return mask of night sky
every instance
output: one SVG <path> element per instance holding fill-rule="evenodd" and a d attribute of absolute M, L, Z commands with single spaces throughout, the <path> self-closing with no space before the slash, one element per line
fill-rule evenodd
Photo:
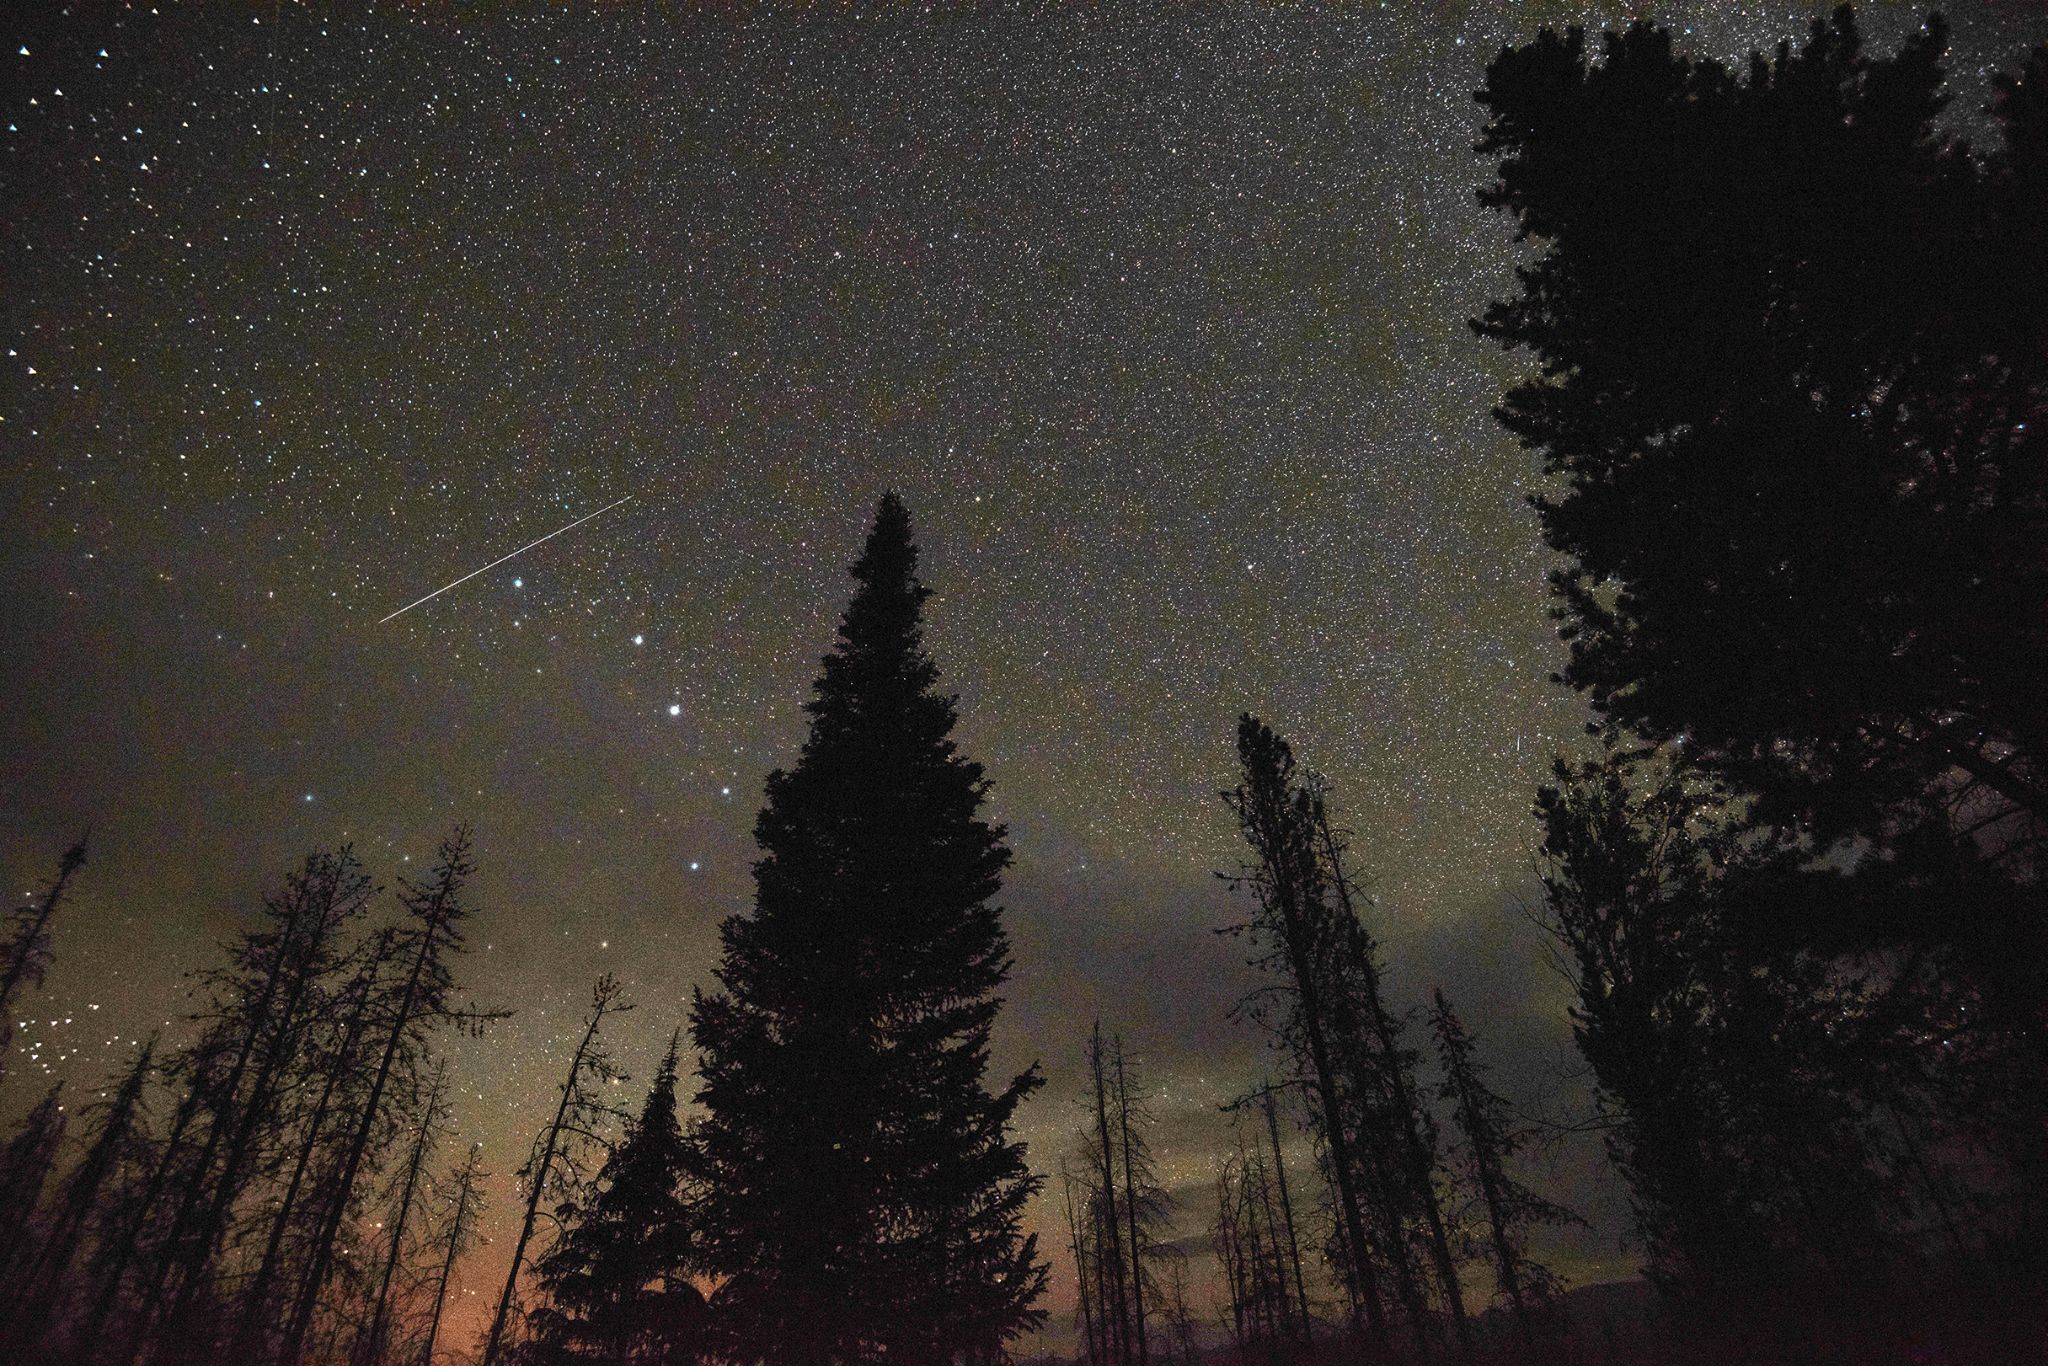
<path fill-rule="evenodd" d="M 1478 209 L 1475 86 L 1498 46 L 1595 9 L 1448 4 L 718 17 L 634 7 L 519 17 L 503 6 L 10 6 L 0 65 L 0 860 L 10 896 L 46 878 L 62 845 L 90 823 L 93 855 L 57 930 L 57 959 L 1 1108 L 19 1107 L 44 1069 L 87 1087 L 179 1006 L 180 980 L 306 850 L 350 840 L 383 881 L 422 869 L 450 824 L 474 823 L 482 867 L 468 984 L 516 1017 L 456 1047 L 462 1131 L 487 1145 L 498 1234 L 515 1218 L 509 1176 L 542 1121 L 591 978 L 616 970 L 640 1003 L 616 1037 L 641 1082 L 714 959 L 717 921 L 750 903 L 751 826 L 765 773 L 792 760 L 868 516 L 887 487 L 907 498 L 925 551 L 931 645 L 1018 856 L 1005 896 L 1017 962 L 997 1063 L 1044 1061 L 1051 1080 L 1023 1119 L 1035 1167 L 1049 1171 L 1078 1121 L 1082 1040 L 1097 1015 L 1144 1057 L 1167 1170 L 1197 1231 L 1229 1123 L 1215 1108 L 1272 1065 L 1254 1028 L 1224 1018 L 1250 980 L 1217 928 L 1243 915 L 1213 874 L 1241 857 L 1217 790 L 1232 782 L 1234 717 L 1257 710 L 1330 777 L 1370 882 L 1399 1000 L 1447 986 L 1517 1100 L 1563 1114 L 1580 1096 L 1558 981 L 1519 906 L 1533 900 L 1531 793 L 1556 748 L 1578 743 L 1582 707 L 1557 687 L 1527 458 L 1487 415 L 1520 363 L 1471 339 L 1463 321 L 1512 285 L 1508 227 Z M 1627 1274 L 1622 1202 L 1588 1142 L 1540 1174 L 1596 1225 L 1556 1258 L 1582 1280 Z M 1958 114 L 1983 103 L 1984 73 L 2048 34 L 2037 6 L 1955 10 Z M 1810 10 L 1712 5 L 1660 10 L 1702 50 L 1730 56 L 1801 30 Z M 628 495 L 630 501 L 390 621 L 379 618 L 520 546 Z M 1065 1340 L 1072 1285 L 1059 1258 L 1049 1342 Z M 1917 14 L 1881 8 L 1865 20 L 1887 50 Z M 504 1238 L 470 1263 L 476 1289 L 503 1275 Z"/>

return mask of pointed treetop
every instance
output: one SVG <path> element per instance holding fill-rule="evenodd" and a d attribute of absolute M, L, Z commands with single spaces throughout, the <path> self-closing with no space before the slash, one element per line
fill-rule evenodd
<path fill-rule="evenodd" d="M 675 1108 L 675 1091 L 677 1079 L 680 1033 L 679 1027 L 673 1032 L 667 1048 L 651 1084 L 646 1104 L 643 1109 L 642 1123 L 658 1112 L 666 1115 L 672 1120 Z"/>
<path fill-rule="evenodd" d="M 923 649 L 921 607 L 930 592 L 917 577 L 919 555 L 907 507 L 893 491 L 882 497 L 862 553 L 849 570 L 858 586 L 840 621 L 836 646 L 827 658 L 807 710 L 822 721 L 836 712 L 846 716 L 864 713 L 875 707 L 893 713 L 937 681 L 938 673 Z M 950 708 L 943 719 L 950 726 Z"/>
<path fill-rule="evenodd" d="M 918 558 L 909 513 L 902 499 L 892 490 L 884 493 L 877 507 L 875 518 L 861 556 L 851 570 L 854 577 L 865 585 L 881 585 L 908 581 L 914 576 Z"/>

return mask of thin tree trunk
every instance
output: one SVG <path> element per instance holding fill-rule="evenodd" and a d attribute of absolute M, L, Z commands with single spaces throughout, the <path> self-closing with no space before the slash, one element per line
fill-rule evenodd
<path fill-rule="evenodd" d="M 511 1265 L 480 1361 L 480 1366 L 492 1366 L 495 1362 L 541 1199 L 584 1059 L 604 1017 L 603 1009 L 593 1009 L 589 1024 L 575 1051 L 562 1089 L 557 1111 L 549 1127 L 539 1163 L 534 1173 L 520 1232 L 514 1246 Z"/>
<path fill-rule="evenodd" d="M 1143 1272 L 1137 1202 L 1138 1194 L 1134 1176 L 1132 1138 L 1129 1125 L 1129 1101 L 1120 1036 L 1113 1043 L 1116 1066 L 1116 1084 L 1125 1181 L 1124 1194 L 1129 1235 L 1132 1284 L 1133 1321 L 1135 1328 L 1138 1366 L 1149 1366 L 1149 1355 L 1143 1285 Z"/>
<path fill-rule="evenodd" d="M 237 1101 L 243 1078 L 267 1020 L 275 990 L 284 969 L 285 957 L 281 940 L 222 1092 L 222 1111 L 208 1128 L 191 1181 L 180 1194 L 171 1226 L 159 1254 L 132 1329 L 129 1344 L 120 1359 L 129 1360 L 139 1353 L 161 1301 L 170 1273 L 178 1261 L 181 1241 L 189 1235 L 191 1215 L 206 1189 L 216 1153 L 229 1122 L 238 1119 Z M 188 1268 L 187 1277 L 197 1276 L 197 1264 Z"/>
<path fill-rule="evenodd" d="M 110 1269 L 106 1273 L 85 1323 L 103 1336 L 115 1299 L 129 1268 L 136 1259 L 141 1240 L 148 1226 L 150 1213 L 161 1196 L 171 1168 L 182 1150 L 185 1135 L 203 1104 L 199 1082 L 196 1078 L 178 1110 L 170 1134 L 145 1186 L 130 1228 L 120 1242 L 120 1249 Z"/>
<path fill-rule="evenodd" d="M 446 1065 L 445 1058 L 439 1066 L 423 1112 L 418 1133 L 409 1158 L 401 1195 L 369 1325 L 362 1338 L 358 1358 L 362 1366 L 372 1366 L 381 1356 L 391 1284 L 401 1255 L 403 1234 L 408 1221 L 423 1164 L 430 1150 L 436 1114 L 445 1092 Z"/>
<path fill-rule="evenodd" d="M 245 1292 L 243 1307 L 234 1340 L 234 1358 L 249 1361 L 263 1315 L 267 1313 L 269 1295 L 281 1269 L 282 1246 L 313 1158 L 323 1134 L 333 1098 L 354 1057 L 374 986 L 378 959 L 374 959 L 361 983 L 336 1058 L 330 1067 L 298 1153 L 286 1192 L 273 1218 L 264 1253 L 253 1282 Z"/>
<path fill-rule="evenodd" d="M 418 1366 L 431 1366 L 434 1348 L 442 1318 L 446 1294 L 463 1235 L 475 1178 L 477 1159 L 481 1144 L 474 1144 L 461 1176 L 457 1204 L 437 1285 L 428 1327 Z"/>
<path fill-rule="evenodd" d="M 1102 1356 L 1096 1333 L 1082 1229 L 1075 1215 L 1071 1178 L 1063 1178 L 1064 1205 L 1076 1267 L 1078 1306 L 1081 1314 L 1083 1337 L 1090 1363 L 1094 1366 L 1101 1366 Z"/>
<path fill-rule="evenodd" d="M 1130 1335 L 1121 1236 L 1117 1224 L 1115 1166 L 1109 1125 L 1100 1028 L 1097 1020 L 1091 1041 L 1090 1060 L 1095 1092 L 1104 1215 L 1099 1218 L 1097 1258 L 1098 1280 L 1105 1261 L 1112 1272 L 1104 1288 L 1106 1293 L 1105 1308 L 1114 1327 L 1115 1351 L 1120 1366 L 1130 1366 Z"/>
<path fill-rule="evenodd" d="M 346 1212 L 392 1068 L 411 1024 L 421 978 L 442 925 L 436 918 L 422 917 L 421 939 L 361 1119 L 355 1131 L 335 1191 L 314 1247 L 314 1259 L 294 1310 L 281 1359 L 283 1366 L 299 1366 L 304 1343 L 331 1265 L 333 1246 Z"/>
<path fill-rule="evenodd" d="M 211 1199 L 202 1215 L 176 1299 L 165 1321 L 174 1340 L 181 1335 L 203 1272 L 224 1233 L 229 1211 L 247 1181 L 246 1168 L 256 1135 L 268 1115 L 281 1075 L 297 1049 L 298 1037 L 292 1023 L 303 1005 L 321 941 L 327 938 L 326 906 L 315 905 L 305 912 L 313 917 L 312 939 L 295 950 L 297 959 L 288 989 L 245 1106 L 241 1110 Z M 282 959 L 288 946 L 281 937 L 278 952 Z"/>
<path fill-rule="evenodd" d="M 1274 1094 L 1268 1086 L 1261 1095 L 1274 1155 L 1275 1178 L 1284 1222 L 1290 1263 L 1294 1281 L 1303 1342 L 1309 1341 L 1312 1331 L 1295 1223 L 1284 1167 Z"/>
<path fill-rule="evenodd" d="M 1433 1165 L 1421 1138 L 1418 1114 L 1401 1061 L 1391 1019 L 1380 994 L 1378 972 L 1353 904 L 1348 880 L 1339 857 L 1340 851 L 1326 813 L 1318 809 L 1317 832 L 1330 868 L 1330 879 L 1338 897 L 1343 929 L 1354 967 L 1366 991 L 1368 1010 L 1402 1127 L 1407 1153 L 1408 1179 L 1427 1222 L 1431 1254 L 1461 1345 L 1469 1345 L 1470 1335 L 1454 1258 L 1451 1253 L 1435 1190 Z"/>

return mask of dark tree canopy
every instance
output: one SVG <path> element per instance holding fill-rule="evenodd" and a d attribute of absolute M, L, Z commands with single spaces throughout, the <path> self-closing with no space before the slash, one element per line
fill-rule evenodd
<path fill-rule="evenodd" d="M 531 1339 L 522 1359 L 538 1366 L 573 1366 L 577 1363 L 632 1366 L 637 1363 L 682 1363 L 697 1359 L 704 1332 L 704 1299 L 686 1276 L 691 1253 L 690 1214 L 684 1202 L 685 1151 L 676 1111 L 677 1045 L 671 1041 L 638 1118 L 605 1163 L 587 1200 L 568 1212 L 566 1229 L 536 1266 L 543 1304 L 528 1316 Z"/>
<path fill-rule="evenodd" d="M 2048 191 L 2048 46 L 1998 87 L 1999 149 L 1982 155 L 1939 130 L 1946 28 L 1936 16 L 1889 58 L 1867 54 L 1848 7 L 1740 71 L 1674 51 L 1670 31 L 1644 22 L 1607 35 L 1595 61 L 1579 28 L 1500 53 L 1477 97 L 1490 116 L 1478 150 L 1499 159 L 1499 177 L 1479 195 L 1537 249 L 1516 297 L 1491 304 L 1475 329 L 1540 363 L 1496 413 L 1561 483 L 1536 501 L 1548 542 L 1570 559 L 1552 578 L 1571 655 L 1564 676 L 1607 716 L 1657 741 L 1679 740 L 1787 819 L 1811 820 L 1823 838 L 1881 830 L 1940 790 L 1953 802 L 1963 787 L 2008 820 L 1993 841 L 2024 846 L 2048 821 L 2048 705 L 2048 255 L 2040 244 Z"/>
<path fill-rule="evenodd" d="M 904 504 L 887 495 L 853 574 L 858 586 L 808 706 L 812 727 L 795 768 L 771 774 L 758 822 L 755 912 L 725 921 L 717 992 L 696 998 L 690 1027 L 701 1058 L 703 1122 L 695 1146 L 704 1187 L 704 1263 L 723 1281 L 713 1302 L 735 1358 L 809 1365 L 876 1358 L 917 1362 L 992 1361 L 1010 1336 L 1037 1323 L 1045 1272 L 1019 1220 L 1036 1182 L 1008 1131 L 1018 1102 L 1041 1083 L 1034 1067 L 991 1094 L 984 1086 L 990 1032 L 1011 963 L 995 897 L 1009 856 L 1001 831 L 979 815 L 986 789 L 981 768 L 954 750 L 955 699 L 934 691 L 938 675 L 922 644 L 917 554 Z"/>

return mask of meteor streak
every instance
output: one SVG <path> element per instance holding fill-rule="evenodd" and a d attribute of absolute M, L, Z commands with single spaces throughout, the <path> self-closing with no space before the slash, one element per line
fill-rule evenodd
<path fill-rule="evenodd" d="M 396 610 L 380 620 L 377 624 L 381 625 L 449 590 L 505 562 L 630 500 L 633 495 L 627 495 L 529 543 L 472 572 L 461 577 Z"/>

